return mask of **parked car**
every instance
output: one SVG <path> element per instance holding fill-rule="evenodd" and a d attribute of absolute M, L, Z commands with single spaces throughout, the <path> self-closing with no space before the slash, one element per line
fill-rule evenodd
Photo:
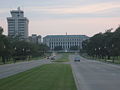
<path fill-rule="evenodd" d="M 76 61 L 80 62 L 80 57 L 75 57 L 74 59 L 75 63 Z"/>

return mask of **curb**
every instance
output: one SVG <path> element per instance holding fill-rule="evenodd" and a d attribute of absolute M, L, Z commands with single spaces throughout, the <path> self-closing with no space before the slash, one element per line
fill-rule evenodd
<path fill-rule="evenodd" d="M 72 71 L 74 79 L 76 86 L 77 90 L 81 90 L 79 85 L 80 85 L 78 80 L 77 79 L 76 75 L 73 69 L 73 66 L 71 64 L 72 70 Z"/>

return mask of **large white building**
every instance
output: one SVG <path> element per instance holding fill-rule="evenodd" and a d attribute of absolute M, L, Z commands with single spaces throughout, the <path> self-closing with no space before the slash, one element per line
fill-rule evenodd
<path fill-rule="evenodd" d="M 82 42 L 90 37 L 83 35 L 48 35 L 43 38 L 43 43 L 47 45 L 51 50 L 54 50 L 56 46 L 57 47 L 61 46 L 63 49 L 64 50 L 68 50 L 66 51 L 70 50 L 71 47 L 78 47 L 80 50 L 82 47 Z"/>
<path fill-rule="evenodd" d="M 11 12 L 11 16 L 13 17 L 9 17 L 7 18 L 8 26 L 8 36 L 13 37 L 19 36 L 19 37 L 23 39 L 28 38 L 28 25 L 29 21 L 25 16 L 24 18 L 24 13 L 21 9 L 20 11 L 20 7 L 18 7 L 18 10 L 13 10 L 9 12 Z"/>

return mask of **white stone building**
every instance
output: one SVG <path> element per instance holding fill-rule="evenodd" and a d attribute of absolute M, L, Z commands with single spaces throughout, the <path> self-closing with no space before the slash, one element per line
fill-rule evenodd
<path fill-rule="evenodd" d="M 55 47 L 60 46 L 64 49 L 62 50 L 68 50 L 66 51 L 70 50 L 71 47 L 75 46 L 79 48 L 80 50 L 82 47 L 82 41 L 83 41 L 89 38 L 88 36 L 82 35 L 48 35 L 43 38 L 43 43 L 47 45 L 52 51 L 53 49 L 54 51 Z"/>
<path fill-rule="evenodd" d="M 29 20 L 25 17 L 24 16 L 24 12 L 21 10 L 20 9 L 18 6 L 18 10 L 13 10 L 9 12 L 11 12 L 11 16 L 13 17 L 9 17 L 7 18 L 8 26 L 8 36 L 13 37 L 19 36 L 19 37 L 23 39 L 28 38 L 28 26 Z"/>

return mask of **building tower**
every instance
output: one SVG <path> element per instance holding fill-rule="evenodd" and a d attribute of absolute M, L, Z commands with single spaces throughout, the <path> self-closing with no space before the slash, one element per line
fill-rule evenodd
<path fill-rule="evenodd" d="M 8 17 L 7 19 L 8 25 L 8 36 L 13 37 L 13 38 L 17 36 L 21 38 L 19 39 L 24 39 L 28 38 L 28 25 L 29 21 L 25 16 L 24 18 L 24 13 L 20 8 L 19 6 L 17 10 L 14 10 L 10 11 L 12 17 Z"/>

